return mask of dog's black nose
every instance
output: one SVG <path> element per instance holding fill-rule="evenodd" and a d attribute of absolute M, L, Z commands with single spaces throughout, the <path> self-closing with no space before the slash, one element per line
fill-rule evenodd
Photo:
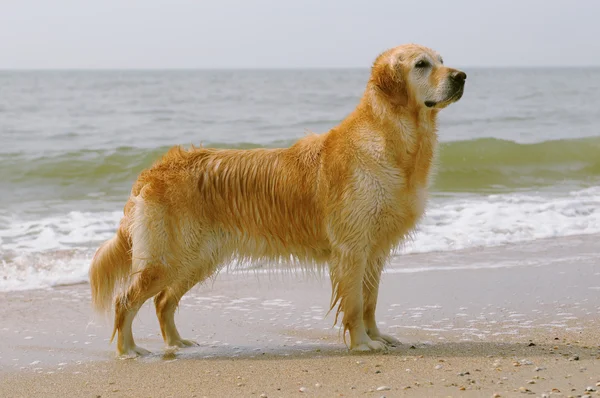
<path fill-rule="evenodd" d="M 465 81 L 467 77 L 466 73 L 465 73 L 461 71 L 456 71 L 452 76 L 453 79 L 459 82 L 463 82 Z"/>

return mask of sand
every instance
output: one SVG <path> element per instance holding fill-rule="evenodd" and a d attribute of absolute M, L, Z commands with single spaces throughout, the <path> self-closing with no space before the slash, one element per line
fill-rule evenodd
<path fill-rule="evenodd" d="M 311 396 L 337 397 L 342 396 L 394 397 L 398 396 L 461 397 L 491 397 L 495 393 L 507 397 L 530 393 L 537 396 L 554 391 L 553 396 L 581 396 L 589 385 L 595 389 L 600 376 L 596 350 L 570 346 L 561 341 L 556 349 L 549 342 L 530 348 L 525 344 L 453 343 L 396 351 L 387 355 L 350 355 L 334 352 L 308 353 L 285 358 L 269 355 L 252 358 L 230 358 L 171 360 L 148 363 L 137 361 L 112 361 L 108 363 L 93 363 L 50 374 L 9 376 L 0 383 L 0 388 L 4 397 L 58 396 L 101 397 L 249 397 L 264 394 L 268 397 Z M 576 361 L 563 357 L 565 353 L 578 355 L 580 359 Z"/>
<path fill-rule="evenodd" d="M 328 278 L 316 276 L 223 272 L 215 280 L 193 289 L 183 301 L 176 319 L 183 337 L 196 339 L 201 346 L 177 351 L 164 351 L 151 303 L 143 308 L 133 327 L 138 344 L 154 352 L 150 357 L 123 360 L 114 358 L 114 345 L 109 346 L 110 321 L 91 317 L 88 285 L 65 286 L 48 289 L 0 294 L 0 397 L 169 397 L 220 397 L 359 396 L 375 397 L 418 396 L 432 397 L 540 396 L 598 396 L 596 383 L 600 382 L 600 301 L 599 236 L 580 236 L 493 248 L 411 255 L 397 258 L 383 277 L 378 313 L 381 329 L 399 338 L 403 344 L 383 354 L 356 355 L 348 352 L 337 328 L 332 328 L 333 315 L 326 315 L 330 292 Z"/>

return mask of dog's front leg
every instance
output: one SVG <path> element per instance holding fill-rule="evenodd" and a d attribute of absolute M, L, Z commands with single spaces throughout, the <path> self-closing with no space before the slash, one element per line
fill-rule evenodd
<path fill-rule="evenodd" d="M 400 345 L 400 341 L 391 336 L 380 333 L 377 325 L 375 316 L 381 275 L 386 261 L 386 257 L 381 256 L 370 259 L 368 262 L 363 283 L 363 319 L 368 336 L 372 339 L 393 346 Z"/>
<path fill-rule="evenodd" d="M 368 334 L 363 319 L 364 306 L 363 297 L 363 283 L 367 262 L 363 255 L 359 255 L 337 252 L 332 256 L 331 263 L 331 270 L 333 293 L 332 307 L 339 303 L 337 313 L 343 312 L 343 317 L 342 321 L 344 329 L 344 337 L 346 330 L 350 332 L 350 350 L 355 351 L 371 351 L 386 350 L 387 347 L 385 343 L 371 339 Z"/>

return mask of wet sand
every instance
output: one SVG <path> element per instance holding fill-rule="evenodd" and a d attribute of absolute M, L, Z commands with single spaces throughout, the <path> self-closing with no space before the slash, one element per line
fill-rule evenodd
<path fill-rule="evenodd" d="M 110 321 L 91 316 L 88 285 L 0 294 L 0 397 L 61 396 L 150 396 L 154 397 L 177 396 L 253 396 L 284 397 L 298 395 L 321 396 L 493 396 L 519 396 L 525 394 L 561 396 L 600 395 L 592 390 L 600 380 L 600 291 L 600 238 L 595 235 L 539 241 L 524 244 L 441 253 L 419 254 L 397 257 L 383 276 L 378 311 L 379 328 L 399 338 L 403 344 L 384 354 L 357 355 L 348 353 L 331 314 L 326 316 L 330 294 L 329 280 L 325 277 L 249 272 L 223 272 L 213 281 L 193 289 L 183 300 L 176 318 L 182 337 L 195 339 L 201 346 L 172 352 L 165 351 L 151 303 L 146 303 L 133 327 L 138 344 L 154 352 L 151 356 L 134 360 L 120 360 L 114 358 L 114 345 L 108 345 L 111 329 Z"/>

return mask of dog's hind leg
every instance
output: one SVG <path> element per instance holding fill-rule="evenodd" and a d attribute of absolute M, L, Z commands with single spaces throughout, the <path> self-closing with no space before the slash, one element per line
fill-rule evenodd
<path fill-rule="evenodd" d="M 135 317 L 144 302 L 164 289 L 168 284 L 168 280 L 163 265 L 146 264 L 138 273 L 133 276 L 133 280 L 126 292 L 117 296 L 115 302 L 115 320 L 113 333 L 111 341 L 117 333 L 117 354 L 121 356 L 135 356 L 148 354 L 149 351 L 137 346 L 134 341 L 132 330 L 132 324 Z"/>
<path fill-rule="evenodd" d="M 363 318 L 367 333 L 372 340 L 378 341 L 392 346 L 396 346 L 400 344 L 399 340 L 391 336 L 380 333 L 376 323 L 375 317 L 379 288 L 379 284 L 382 271 L 385 264 L 385 257 L 376 257 L 368 262 L 363 283 Z"/>
<path fill-rule="evenodd" d="M 188 347 L 198 345 L 194 341 L 182 339 L 176 327 L 174 318 L 176 309 L 181 298 L 186 293 L 198 282 L 196 278 L 179 280 L 175 282 L 167 288 L 163 290 L 155 297 L 154 301 L 162 335 L 167 347 Z"/>

